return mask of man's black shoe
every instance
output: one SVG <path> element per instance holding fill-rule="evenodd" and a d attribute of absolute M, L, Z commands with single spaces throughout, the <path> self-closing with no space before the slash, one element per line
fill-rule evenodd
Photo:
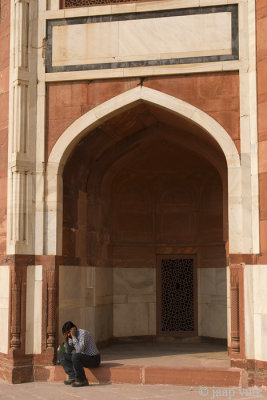
<path fill-rule="evenodd" d="M 75 378 L 69 378 L 69 379 L 64 381 L 64 384 L 67 385 L 71 385 L 75 382 Z"/>
<path fill-rule="evenodd" d="M 76 387 L 89 386 L 88 380 L 87 379 L 83 381 L 77 381 L 76 379 L 76 381 L 72 383 L 72 387 Z"/>

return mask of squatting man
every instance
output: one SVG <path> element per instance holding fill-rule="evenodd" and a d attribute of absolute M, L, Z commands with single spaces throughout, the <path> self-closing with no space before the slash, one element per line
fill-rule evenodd
<path fill-rule="evenodd" d="M 61 348 L 60 355 L 60 362 L 69 378 L 63 382 L 66 385 L 70 385 L 74 387 L 88 386 L 88 382 L 84 371 L 84 367 L 89 368 L 97 368 L 100 364 L 100 355 L 93 337 L 89 331 L 75 327 L 74 322 L 68 321 L 62 326 L 62 331 L 64 338 L 64 344 Z"/>

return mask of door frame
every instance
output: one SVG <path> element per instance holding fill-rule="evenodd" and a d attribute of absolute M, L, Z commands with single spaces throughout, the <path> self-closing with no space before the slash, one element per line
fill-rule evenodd
<path fill-rule="evenodd" d="M 157 254 L 156 257 L 156 330 L 157 336 L 187 337 L 194 336 L 198 336 L 198 308 L 197 271 L 197 254 L 177 254 Z M 162 304 L 161 299 L 162 292 L 161 283 L 161 260 L 164 259 L 173 260 L 178 258 L 185 259 L 193 259 L 193 282 L 194 304 L 194 331 L 190 332 L 178 331 L 176 332 L 172 331 L 162 331 L 161 328 Z"/>

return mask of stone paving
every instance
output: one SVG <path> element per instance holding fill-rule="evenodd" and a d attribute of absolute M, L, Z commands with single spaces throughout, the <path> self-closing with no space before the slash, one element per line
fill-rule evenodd
<path fill-rule="evenodd" d="M 173 367 L 192 367 L 197 368 L 208 367 L 215 368 L 213 367 L 230 368 L 230 360 L 227 354 L 227 349 L 225 345 L 210 343 L 168 343 L 148 342 L 142 343 L 131 343 L 113 344 L 101 350 L 102 361 L 106 361 L 116 363 L 119 365 L 137 365 L 150 366 Z"/>
<path fill-rule="evenodd" d="M 68 387 L 61 383 L 28 383 L 13 385 L 0 381 L 0 399 L 3 400 L 93 400 L 115 400 L 119 399 L 128 400 L 191 400 L 232 400 L 267 399 L 267 391 L 255 388 L 248 389 L 230 388 L 185 387 L 166 385 L 129 385 L 125 384 L 119 385 L 91 385 L 88 387 L 76 388 Z"/>

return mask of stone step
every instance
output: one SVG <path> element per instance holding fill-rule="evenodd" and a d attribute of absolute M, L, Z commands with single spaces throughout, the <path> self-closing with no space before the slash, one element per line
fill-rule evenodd
<path fill-rule="evenodd" d="M 188 386 L 226 387 L 238 387 L 242 386 L 242 370 L 237 368 L 221 369 L 223 368 L 180 368 L 153 366 L 147 366 L 129 365 L 117 366 L 112 363 L 107 362 L 103 362 L 99 368 L 93 369 L 85 369 L 89 383 L 112 383 L 116 384 L 120 383 L 137 384 L 164 384 Z M 37 381 L 44 381 L 57 382 L 65 380 L 66 376 L 61 366 L 35 366 L 34 379 Z"/>

